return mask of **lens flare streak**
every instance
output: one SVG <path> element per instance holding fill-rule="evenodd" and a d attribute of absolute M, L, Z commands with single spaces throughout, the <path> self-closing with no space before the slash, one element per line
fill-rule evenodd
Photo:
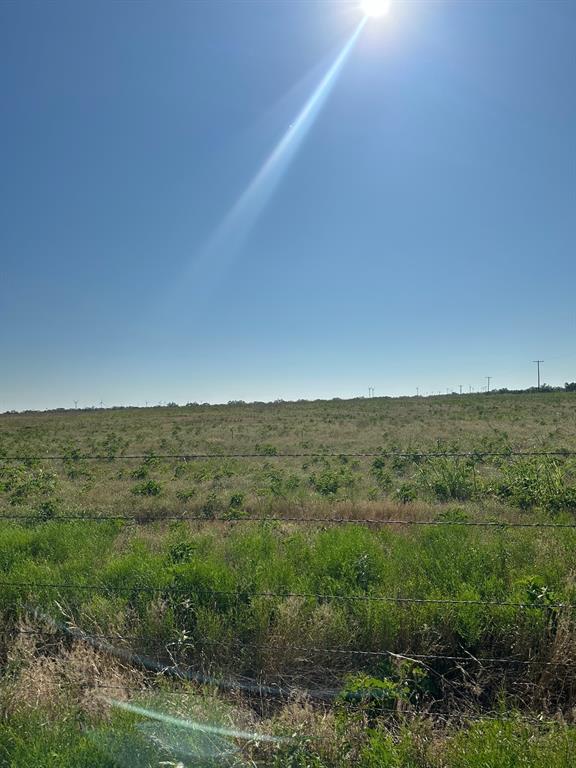
<path fill-rule="evenodd" d="M 310 131 L 327 100 L 347 59 L 354 47 L 367 21 L 364 17 L 307 101 L 296 118 L 230 211 L 195 263 L 194 269 L 199 277 L 207 277 L 201 273 L 208 270 L 210 274 L 221 271 L 230 261 L 254 226 L 276 190 L 287 170 Z"/>
<path fill-rule="evenodd" d="M 289 741 L 288 739 L 271 735 L 234 729 L 187 720 L 130 703 L 111 699 L 105 699 L 106 703 L 117 708 L 155 720 L 176 727 L 195 732 L 214 734 L 220 736 L 258 742 L 285 743 Z"/>

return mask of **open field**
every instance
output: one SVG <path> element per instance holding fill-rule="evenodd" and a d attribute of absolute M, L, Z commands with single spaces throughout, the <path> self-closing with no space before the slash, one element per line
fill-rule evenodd
<path fill-rule="evenodd" d="M 576 697 L 576 393 L 548 393 L 341 401 L 15 414 L 0 415 L 0 596 L 3 672 L 0 684 L 0 765 L 71 766 L 253 764 L 299 766 L 382 765 L 429 768 L 485 768 L 489 766 L 570 766 L 576 742 L 572 724 Z M 290 741 L 255 740 L 200 734 L 120 708 L 120 703 Z"/>

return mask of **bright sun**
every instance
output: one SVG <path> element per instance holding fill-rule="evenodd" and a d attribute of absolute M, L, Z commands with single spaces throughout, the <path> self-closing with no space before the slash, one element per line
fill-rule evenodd
<path fill-rule="evenodd" d="M 362 10 L 367 17 L 381 17 L 386 15 L 390 11 L 391 0 L 362 0 L 361 5 Z"/>

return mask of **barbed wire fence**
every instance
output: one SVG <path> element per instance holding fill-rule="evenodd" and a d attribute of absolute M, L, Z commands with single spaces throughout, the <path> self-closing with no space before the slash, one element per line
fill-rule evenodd
<path fill-rule="evenodd" d="M 334 452 L 329 451 L 270 453 L 261 452 L 209 453 L 156 453 L 118 454 L 79 454 L 73 452 L 64 454 L 0 455 L 0 462 L 55 461 L 80 461 L 85 460 L 106 461 L 153 460 L 171 460 L 190 461 L 212 459 L 249 459 L 254 458 L 268 460 L 291 458 L 395 458 L 417 460 L 424 460 L 432 458 L 466 458 L 471 459 L 494 458 L 527 457 L 576 457 L 576 451 L 568 449 L 557 450 L 544 450 L 522 451 L 511 450 L 501 451 L 408 451 L 404 452 L 383 450 L 379 451 L 348 452 L 344 451 Z"/>
<path fill-rule="evenodd" d="M 295 599 L 352 603 L 391 603 L 400 606 L 432 605 L 512 608 L 519 611 L 560 612 L 571 615 L 576 609 L 576 603 L 487 599 L 466 599 L 412 595 L 350 594 L 329 592 L 209 590 L 191 586 L 136 584 L 121 586 L 93 582 L 1 581 L 0 588 L 37 594 L 44 589 L 58 593 L 83 592 L 102 592 L 106 594 L 126 594 L 149 593 L 161 595 L 187 595 L 187 600 L 199 596 L 226 596 L 236 599 Z M 178 639 L 156 644 L 153 636 L 94 635 L 75 627 L 54 627 L 50 630 L 15 630 L 20 633 L 44 637 L 62 635 L 78 642 L 86 642 L 94 648 L 141 667 L 154 674 L 185 682 L 213 685 L 219 689 L 250 692 L 262 697 L 293 698 L 298 690 L 254 680 L 230 679 L 207 675 L 182 664 L 168 663 L 138 653 L 152 648 L 172 652 L 187 646 Z M 542 457 L 567 458 L 576 456 L 576 451 L 562 449 L 551 451 L 398 451 L 261 453 L 144 453 L 121 455 L 87 454 L 60 454 L 0 456 L 0 463 L 47 461 L 98 461 L 167 460 L 188 461 L 239 459 L 279 460 L 283 459 L 394 458 L 418 461 L 441 458 L 466 459 L 477 461 L 490 458 Z M 281 523 L 331 525 L 402 526 L 456 526 L 495 529 L 504 532 L 515 529 L 540 530 L 576 530 L 576 523 L 526 522 L 491 520 L 429 519 L 422 520 L 363 518 L 324 516 L 307 517 L 275 515 L 212 516 L 184 514 L 152 515 L 88 514 L 58 514 L 46 523 L 119 522 L 137 525 L 166 520 L 226 524 L 254 523 L 259 524 Z M 409 648 L 402 653 L 391 649 L 369 650 L 359 648 L 294 645 L 293 650 L 309 655 L 346 656 L 371 659 L 385 658 L 423 663 L 432 662 L 480 666 L 563 668 L 576 667 L 576 661 L 569 659 L 549 660 L 538 658 L 476 657 L 471 654 L 412 653 Z M 308 689 L 302 692 L 312 700 L 331 702 L 341 694 L 337 689 Z M 0 520 L 25 523 L 43 521 L 42 515 L 0 513 Z M 125 642 L 143 644 L 124 649 L 116 644 Z M 263 648 L 263 644 L 245 642 L 242 647 Z M 213 640 L 203 640 L 202 645 L 225 645 Z M 487 719 L 491 715 L 482 713 L 476 719 Z M 556 722 L 538 718 L 534 722 Z"/>

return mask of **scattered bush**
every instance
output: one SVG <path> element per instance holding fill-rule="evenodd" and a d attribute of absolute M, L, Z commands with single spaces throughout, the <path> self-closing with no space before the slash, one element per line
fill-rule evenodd
<path fill-rule="evenodd" d="M 474 466 L 471 462 L 448 458 L 440 457 L 430 459 L 422 465 L 419 471 L 419 480 L 424 492 L 441 502 L 456 500 L 463 501 L 473 498 L 476 493 L 477 483 Z"/>
<path fill-rule="evenodd" d="M 357 479 L 353 473 L 352 468 L 345 466 L 334 468 L 327 465 L 319 473 L 313 473 L 310 477 L 310 484 L 317 493 L 323 496 L 335 496 L 342 490 L 349 492 L 357 485 Z"/>
<path fill-rule="evenodd" d="M 176 492 L 177 499 L 185 503 L 196 495 L 196 489 L 189 489 L 187 490 L 180 490 Z"/>
<path fill-rule="evenodd" d="M 373 724 L 376 718 L 384 714 L 389 714 L 395 710 L 400 701 L 408 701 L 409 689 L 400 683 L 391 679 L 379 679 L 359 672 L 348 677 L 339 695 L 339 701 L 358 710 Z"/>
<path fill-rule="evenodd" d="M 384 491 L 390 490 L 393 484 L 393 482 L 391 474 L 387 468 L 387 459 L 379 457 L 373 461 L 371 469 L 372 475 L 374 476 L 379 488 Z"/>
<path fill-rule="evenodd" d="M 230 498 L 228 506 L 230 510 L 237 510 L 241 509 L 244 504 L 245 497 L 243 493 L 234 493 Z"/>
<path fill-rule="evenodd" d="M 195 547 L 191 542 L 183 541 L 169 547 L 169 559 L 174 563 L 184 563 L 192 561 L 195 551 Z"/>
<path fill-rule="evenodd" d="M 297 475 L 292 474 L 286 475 L 282 469 L 266 465 L 261 476 L 257 493 L 262 496 L 271 496 L 277 498 L 288 498 L 297 490 L 300 484 L 300 480 Z"/>
<path fill-rule="evenodd" d="M 158 496 L 161 492 L 161 485 L 157 481 L 153 480 L 149 480 L 141 483 L 133 487 L 131 492 L 135 495 L 146 496 Z"/>
<path fill-rule="evenodd" d="M 408 483 L 404 483 L 395 490 L 393 496 L 394 500 L 405 504 L 410 503 L 416 500 L 418 496 L 417 490 L 412 484 Z"/>
<path fill-rule="evenodd" d="M 38 508 L 38 515 L 42 520 L 46 521 L 52 519 L 56 516 L 58 511 L 58 507 L 57 503 L 53 500 L 46 500 L 41 502 Z"/>
<path fill-rule="evenodd" d="M 557 461 L 544 457 L 534 457 L 509 464 L 505 464 L 502 468 L 502 478 L 496 485 L 496 491 L 497 495 L 523 510 L 528 510 L 534 507 L 540 507 L 553 512 L 568 511 L 576 511 L 576 488 L 569 485 L 566 471 Z"/>
<path fill-rule="evenodd" d="M 201 506 L 200 510 L 203 517 L 207 519 L 214 519 L 218 513 L 222 511 L 223 507 L 221 500 L 214 493 L 210 493 Z"/>
<path fill-rule="evenodd" d="M 133 470 L 130 474 L 131 478 L 141 480 L 147 479 L 149 476 L 149 471 L 148 466 L 145 464 Z"/>
<path fill-rule="evenodd" d="M 272 445 L 268 444 L 256 444 L 255 448 L 255 452 L 261 455 L 266 456 L 276 456 L 278 453 L 277 448 Z"/>

